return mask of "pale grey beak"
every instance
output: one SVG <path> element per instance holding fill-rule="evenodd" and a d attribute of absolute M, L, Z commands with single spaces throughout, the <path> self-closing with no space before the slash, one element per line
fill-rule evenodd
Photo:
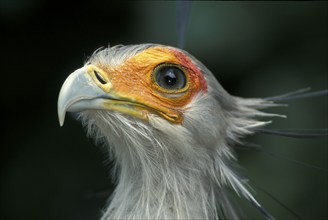
<path fill-rule="evenodd" d="M 103 99 L 110 96 L 103 91 L 103 90 L 98 87 L 91 77 L 87 72 L 86 66 L 85 66 L 73 72 L 66 80 L 61 88 L 58 100 L 58 114 L 60 126 L 63 126 L 65 118 L 66 111 L 73 112 L 77 112 L 88 109 L 103 109 L 101 104 Z"/>

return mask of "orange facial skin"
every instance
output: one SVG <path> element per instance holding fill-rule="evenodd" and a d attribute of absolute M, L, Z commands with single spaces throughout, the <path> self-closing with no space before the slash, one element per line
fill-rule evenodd
<path fill-rule="evenodd" d="M 180 110 L 190 102 L 195 94 L 201 91 L 206 92 L 207 90 L 207 83 L 202 73 L 195 65 L 190 58 L 181 52 L 172 48 L 160 47 L 153 47 L 147 49 L 128 59 L 123 64 L 114 66 L 101 64 L 97 64 L 97 68 L 101 69 L 104 74 L 106 74 L 105 78 L 109 80 L 111 84 L 110 92 L 125 100 L 125 99 L 144 107 L 141 111 L 145 111 L 145 115 L 149 111 L 160 115 L 174 123 L 182 123 L 183 119 L 183 114 Z M 158 65 L 164 63 L 169 63 L 178 65 L 185 73 L 187 80 L 186 86 L 180 90 L 167 90 L 159 86 L 154 79 L 153 72 Z"/>

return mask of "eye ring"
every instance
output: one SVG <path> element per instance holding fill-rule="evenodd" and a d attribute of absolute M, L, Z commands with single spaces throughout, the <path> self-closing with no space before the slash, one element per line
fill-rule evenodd
<path fill-rule="evenodd" d="M 167 92 L 180 92 L 184 91 L 187 87 L 187 80 L 188 82 L 187 76 L 183 68 L 183 67 L 180 66 L 176 64 L 168 63 L 163 63 L 154 68 L 153 75 L 153 80 L 156 84 L 158 86 L 163 90 Z"/>

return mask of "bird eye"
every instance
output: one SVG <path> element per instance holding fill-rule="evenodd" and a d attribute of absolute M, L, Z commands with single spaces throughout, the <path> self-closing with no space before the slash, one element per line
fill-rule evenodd
<path fill-rule="evenodd" d="M 157 67 L 154 72 L 154 80 L 155 78 L 157 84 L 161 87 L 168 90 L 179 90 L 185 87 L 186 85 L 186 76 L 185 74 L 179 67 L 175 66 L 167 65 L 169 66 L 163 65 L 158 67 Z"/>

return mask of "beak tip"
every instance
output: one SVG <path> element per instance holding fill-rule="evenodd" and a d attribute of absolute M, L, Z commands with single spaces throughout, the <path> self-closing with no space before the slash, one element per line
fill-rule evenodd
<path fill-rule="evenodd" d="M 65 118 L 65 112 L 61 114 L 62 113 L 58 112 L 58 116 L 60 127 L 63 127 Z"/>
<path fill-rule="evenodd" d="M 61 97 L 62 97 L 60 93 L 59 97 L 57 107 L 58 120 L 59 120 L 60 127 L 63 127 L 65 119 L 67 108 L 65 105 L 66 104 L 61 101 L 63 101 Z"/>

